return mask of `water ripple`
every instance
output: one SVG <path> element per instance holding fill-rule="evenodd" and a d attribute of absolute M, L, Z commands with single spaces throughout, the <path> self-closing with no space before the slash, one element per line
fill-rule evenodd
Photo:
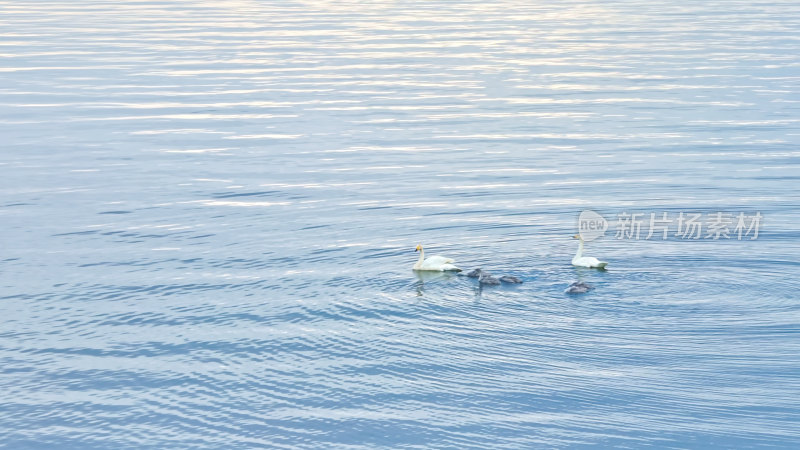
<path fill-rule="evenodd" d="M 0 2 L 5 31 L 0 46 L 0 130 L 2 134 L 0 208 L 5 238 L 0 263 L 0 388 L 7 393 L 0 422 L 0 445 L 11 448 L 200 447 L 338 448 L 797 447 L 800 443 L 798 312 L 796 281 L 798 126 L 796 102 L 800 14 L 794 1 L 563 3 L 500 2 L 196 1 L 11 1 Z M 577 213 L 592 208 L 613 219 L 618 212 L 760 211 L 766 223 L 757 241 L 617 240 L 610 237 L 590 243 L 591 252 L 612 262 L 606 272 L 575 269 L 569 263 Z M 489 287 L 457 274 L 413 274 L 419 243 L 430 253 L 452 256 L 460 266 L 521 277 L 523 285 Z M 596 289 L 576 297 L 563 292 L 574 281 L 590 282 Z"/>

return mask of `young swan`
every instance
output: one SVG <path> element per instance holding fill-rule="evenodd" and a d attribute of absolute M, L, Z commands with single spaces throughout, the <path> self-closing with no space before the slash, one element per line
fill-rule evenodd
<path fill-rule="evenodd" d="M 581 281 L 577 281 L 579 282 L 574 282 L 568 286 L 564 292 L 568 294 L 580 294 L 585 293 L 594 288 L 593 286 Z"/>
<path fill-rule="evenodd" d="M 582 255 L 584 247 L 584 242 L 580 235 L 575 235 L 571 237 L 579 240 L 579 246 L 578 250 L 576 254 L 572 259 L 572 263 L 574 266 L 592 268 L 605 268 L 608 263 L 606 262 L 600 261 L 596 258 L 592 257 L 587 257 Z"/>
<path fill-rule="evenodd" d="M 418 271 L 454 271 L 459 272 L 462 270 L 453 264 L 454 260 L 450 258 L 439 256 L 432 256 L 426 259 L 424 256 L 424 251 L 422 245 L 418 245 L 415 251 L 420 251 L 420 256 L 417 262 L 413 267 L 413 270 Z"/>

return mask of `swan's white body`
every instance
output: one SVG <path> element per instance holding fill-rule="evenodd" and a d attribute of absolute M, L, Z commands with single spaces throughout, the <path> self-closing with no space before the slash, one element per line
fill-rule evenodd
<path fill-rule="evenodd" d="M 608 263 L 601 261 L 594 257 L 583 256 L 584 242 L 580 235 L 576 235 L 572 237 L 579 239 L 579 246 L 578 250 L 576 254 L 572 259 L 572 263 L 574 266 L 592 268 L 605 268 Z"/>
<path fill-rule="evenodd" d="M 420 256 L 417 262 L 413 267 L 413 270 L 418 271 L 437 271 L 441 272 L 448 271 L 461 271 L 461 269 L 457 267 L 452 263 L 456 262 L 453 259 L 441 256 L 432 256 L 426 259 L 424 256 L 424 251 L 421 245 L 418 245 L 416 250 L 420 252 Z"/>

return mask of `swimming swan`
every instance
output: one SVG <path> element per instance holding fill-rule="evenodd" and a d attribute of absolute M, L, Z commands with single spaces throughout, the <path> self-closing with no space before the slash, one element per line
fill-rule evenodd
<path fill-rule="evenodd" d="M 432 256 L 426 259 L 425 259 L 422 245 L 418 245 L 415 251 L 420 251 L 420 256 L 418 262 L 413 266 L 413 270 L 418 271 L 454 271 L 459 272 L 462 270 L 451 263 L 455 263 L 453 259 L 441 256 Z"/>
<path fill-rule="evenodd" d="M 466 276 L 470 278 L 478 278 L 481 285 L 499 285 L 500 282 L 514 284 L 520 284 L 524 282 L 517 277 L 513 276 L 505 275 L 498 278 L 493 277 L 490 273 L 486 272 L 479 268 L 477 268 L 467 273 Z"/>
<path fill-rule="evenodd" d="M 585 293 L 594 288 L 593 286 L 581 281 L 577 281 L 579 282 L 574 282 L 568 286 L 564 292 L 568 294 L 580 294 Z"/>
<path fill-rule="evenodd" d="M 482 272 L 479 276 L 479 285 L 484 286 L 482 285 L 487 285 L 491 286 L 500 285 L 501 283 L 498 279 L 494 277 L 490 274 L 486 272 Z"/>
<path fill-rule="evenodd" d="M 576 254 L 572 260 L 572 264 L 575 266 L 591 268 L 605 268 L 608 263 L 607 262 L 599 261 L 597 258 L 591 257 L 582 256 L 584 246 L 584 242 L 580 235 L 575 235 L 571 237 L 579 240 L 579 246 L 578 250 Z"/>

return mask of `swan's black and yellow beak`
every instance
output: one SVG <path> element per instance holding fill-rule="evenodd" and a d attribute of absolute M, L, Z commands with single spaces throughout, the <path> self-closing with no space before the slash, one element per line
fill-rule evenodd
<path fill-rule="evenodd" d="M 415 250 L 415 252 L 420 251 L 422 247 L 420 246 L 422 245 L 418 245 Z"/>
<path fill-rule="evenodd" d="M 573 235 L 572 238 L 575 239 L 579 239 L 581 238 L 579 234 L 575 234 L 577 235 Z"/>

